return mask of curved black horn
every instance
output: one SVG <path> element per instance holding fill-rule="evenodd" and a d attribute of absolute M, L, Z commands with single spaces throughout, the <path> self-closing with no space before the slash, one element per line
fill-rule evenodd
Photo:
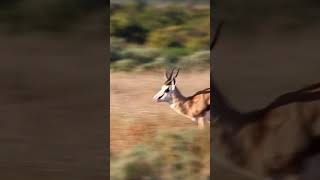
<path fill-rule="evenodd" d="M 181 68 L 178 68 L 174 78 L 176 78 L 178 76 L 180 69 Z"/>
<path fill-rule="evenodd" d="M 213 38 L 213 40 L 210 46 L 211 52 L 215 46 L 216 43 L 220 35 L 220 32 L 222 27 L 224 23 L 224 21 L 222 21 L 218 23 L 217 29 L 215 34 Z"/>
<path fill-rule="evenodd" d="M 173 75 L 173 71 L 174 73 L 175 68 L 172 68 L 170 72 L 167 70 L 166 72 L 166 76 L 167 80 L 171 80 L 171 79 Z"/>
<path fill-rule="evenodd" d="M 165 73 L 166 78 L 169 79 L 169 75 L 170 77 L 168 70 L 168 68 Z"/>

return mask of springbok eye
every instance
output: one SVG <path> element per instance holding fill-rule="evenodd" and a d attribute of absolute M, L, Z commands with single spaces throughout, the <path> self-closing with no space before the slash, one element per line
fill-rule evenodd
<path fill-rule="evenodd" d="M 169 88 L 168 87 L 165 91 L 167 94 L 169 92 Z"/>

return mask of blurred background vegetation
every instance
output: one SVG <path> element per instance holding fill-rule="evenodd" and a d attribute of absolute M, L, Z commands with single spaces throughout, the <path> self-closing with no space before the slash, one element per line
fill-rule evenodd
<path fill-rule="evenodd" d="M 151 70 L 167 66 L 177 65 L 185 70 L 191 67 L 194 69 L 208 69 L 210 62 L 209 44 L 210 38 L 210 10 L 208 1 L 202 1 L 198 2 L 194 1 L 166 1 L 158 4 L 154 1 L 149 2 L 139 1 L 127 3 L 117 1 L 111 4 L 110 18 L 111 70 L 116 71 Z"/>

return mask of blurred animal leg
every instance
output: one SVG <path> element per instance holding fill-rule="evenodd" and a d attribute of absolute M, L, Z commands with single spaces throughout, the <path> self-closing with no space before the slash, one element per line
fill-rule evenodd
<path fill-rule="evenodd" d="M 204 118 L 200 117 L 202 118 L 198 118 L 198 127 L 199 129 L 203 129 L 204 127 Z"/>

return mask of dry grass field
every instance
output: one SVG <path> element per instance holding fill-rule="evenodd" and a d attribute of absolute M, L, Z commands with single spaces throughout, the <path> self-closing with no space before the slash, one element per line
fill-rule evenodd
<path fill-rule="evenodd" d="M 152 98 L 159 90 L 164 80 L 164 76 L 163 72 L 137 72 L 135 73 L 111 73 L 110 80 L 110 146 L 111 154 L 110 169 L 111 179 L 117 180 L 138 179 L 184 179 L 188 180 L 199 179 L 207 180 L 210 171 L 210 129 L 198 130 L 196 125 L 186 118 L 176 113 L 166 104 L 161 104 L 153 102 Z M 177 79 L 177 85 L 184 95 L 189 96 L 199 90 L 206 88 L 210 86 L 210 71 L 193 73 L 182 71 Z"/>
<path fill-rule="evenodd" d="M 111 153 L 118 152 L 131 147 L 146 138 L 149 138 L 154 136 L 158 130 L 170 129 L 169 130 L 192 128 L 198 127 L 188 119 L 175 113 L 166 103 L 159 104 L 152 101 L 152 98 L 160 88 L 163 82 L 164 78 L 163 72 L 157 72 L 155 73 L 149 72 L 147 73 L 112 73 L 110 77 L 110 145 Z M 198 73 L 190 73 L 182 71 L 177 79 L 177 85 L 184 95 L 191 95 L 198 90 L 206 88 L 210 86 L 210 78 L 209 71 Z"/>

